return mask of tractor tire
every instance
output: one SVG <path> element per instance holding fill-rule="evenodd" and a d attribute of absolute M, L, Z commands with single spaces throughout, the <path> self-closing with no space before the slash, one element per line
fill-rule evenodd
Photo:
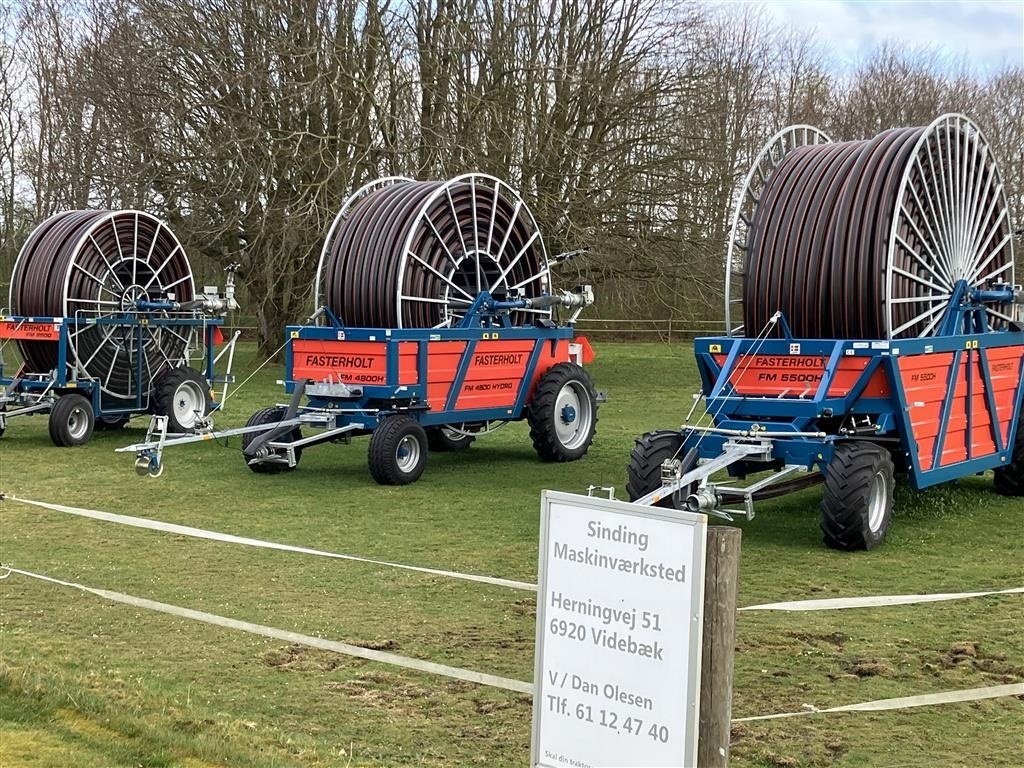
<path fill-rule="evenodd" d="M 297 466 L 301 458 L 302 452 L 302 447 L 294 449 L 296 466 L 290 466 L 286 463 L 249 463 L 249 457 L 245 456 L 245 451 L 258 436 L 265 432 L 255 432 L 242 434 L 242 451 L 248 467 L 253 472 L 259 474 L 277 474 L 283 472 L 293 471 Z M 273 424 L 281 421 L 286 413 L 286 409 L 280 406 L 272 406 L 255 412 L 246 423 L 247 427 Z M 301 429 L 296 425 L 287 435 L 287 439 L 292 442 L 302 439 Z"/>
<path fill-rule="evenodd" d="M 129 421 L 129 417 L 125 416 L 117 417 L 110 417 L 100 416 L 95 421 L 95 429 L 101 431 L 119 431 L 125 427 Z"/>
<path fill-rule="evenodd" d="M 416 481 L 423 473 L 428 453 L 428 440 L 426 431 L 415 419 L 404 415 L 394 415 L 382 419 L 371 435 L 368 453 L 368 464 L 371 475 L 380 485 L 405 485 Z"/>
<path fill-rule="evenodd" d="M 200 373 L 189 367 L 180 367 L 167 370 L 158 377 L 154 390 L 156 414 L 168 416 L 168 433 L 193 433 L 198 422 L 209 414 L 213 405 L 209 384 Z"/>
<path fill-rule="evenodd" d="M 456 432 L 445 426 L 431 427 L 426 429 L 429 451 L 434 452 L 459 452 L 468 449 L 476 438 L 472 435 L 466 435 Z"/>
<path fill-rule="evenodd" d="M 994 490 L 1001 495 L 1017 497 L 1024 496 L 1024 415 L 1018 417 L 1018 425 L 1010 461 L 1007 465 L 994 469 Z"/>
<path fill-rule="evenodd" d="M 589 375 L 581 366 L 571 363 L 559 363 L 551 368 L 541 377 L 527 410 L 530 433 L 535 450 L 544 462 L 564 462 L 578 460 L 586 454 L 593 440 L 598 419 L 596 393 Z"/>
<path fill-rule="evenodd" d="M 92 405 L 87 398 L 79 394 L 73 393 L 60 396 L 54 404 L 49 415 L 49 434 L 52 442 L 59 447 L 71 447 L 85 444 L 90 440 L 95 426 L 95 417 Z"/>
<path fill-rule="evenodd" d="M 686 435 L 682 432 L 670 430 L 659 430 L 646 433 L 637 439 L 631 453 L 627 473 L 627 483 L 626 488 L 629 500 L 634 501 L 662 487 L 661 472 L 663 463 L 667 460 L 675 458 L 684 458 L 682 453 Z M 685 510 L 684 498 L 692 491 L 692 485 L 679 493 L 659 500 L 654 506 L 672 509 Z M 683 467 L 684 472 L 693 468 Z"/>
<path fill-rule="evenodd" d="M 821 528 L 825 545 L 834 549 L 849 551 L 872 549 L 883 541 L 892 516 L 895 476 L 893 462 L 888 450 L 872 443 L 850 442 L 837 445 L 832 459 L 825 472 L 824 495 L 821 504 Z"/>

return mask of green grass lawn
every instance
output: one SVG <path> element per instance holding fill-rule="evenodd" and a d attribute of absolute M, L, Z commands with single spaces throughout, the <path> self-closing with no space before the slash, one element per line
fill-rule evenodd
<path fill-rule="evenodd" d="M 529 762 L 530 698 L 300 647 L 103 601 L 93 596 L 14 575 L 0 583 L 0 766 L 524 766 Z M 307 451 L 297 472 L 274 476 L 253 475 L 242 462 L 238 440 L 168 449 L 164 477 L 144 480 L 133 474 L 133 457 L 112 450 L 144 436 L 145 419 L 118 434 L 100 432 L 82 449 L 53 448 L 42 417 L 14 420 L 0 443 L 0 489 L 18 496 L 128 514 L 337 552 L 529 581 L 535 580 L 540 490 L 584 492 L 589 483 L 622 487 L 632 438 L 648 429 L 677 426 L 690 407 L 697 377 L 690 345 L 599 344 L 591 374 L 610 399 L 601 409 L 597 439 L 585 460 L 562 466 L 538 462 L 524 424 L 512 424 L 460 454 L 433 454 L 419 483 L 401 488 L 376 486 L 366 470 L 366 439 Z M 524 680 L 533 669 L 534 595 L 368 565 L 248 548 L 117 526 L 6 502 L 0 505 L 0 561 L 26 570 L 262 624 Z M 739 617 L 734 714 L 742 716 L 1024 681 L 1024 600 L 1013 595 L 936 604 L 804 614 L 744 613 Z M 822 548 L 817 526 L 818 489 L 763 503 L 756 520 L 744 524 L 740 604 L 792 599 L 1001 588 L 1023 584 L 1024 503 L 994 495 L 987 475 L 920 493 L 901 487 L 888 541 L 869 553 L 842 554 Z M 1024 701 L 1009 698 L 876 714 L 833 714 L 735 725 L 732 766 L 1021 766 Z M 281 399 L 279 366 L 271 364 L 230 399 L 218 425 L 239 426 L 255 409 Z M 256 367 L 255 352 L 245 347 L 236 360 L 239 373 Z"/>

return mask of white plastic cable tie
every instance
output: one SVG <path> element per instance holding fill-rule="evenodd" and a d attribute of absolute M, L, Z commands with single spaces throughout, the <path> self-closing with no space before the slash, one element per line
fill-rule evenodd
<path fill-rule="evenodd" d="M 487 584 L 524 591 L 537 591 L 535 584 L 503 578 L 457 572 L 448 570 L 410 565 L 280 543 L 245 537 L 138 517 L 85 509 L 21 498 L 9 495 L 6 499 L 31 506 L 102 521 L 196 538 L 267 549 L 345 560 L 427 574 L 442 577 Z"/>
<path fill-rule="evenodd" d="M 243 632 L 368 660 L 502 689 L 532 695 L 534 687 L 531 683 L 403 656 L 396 654 L 306 635 L 290 631 L 229 618 L 196 610 L 67 581 L 21 569 L 9 567 L 9 571 L 31 578 L 82 591 L 106 600 Z"/>

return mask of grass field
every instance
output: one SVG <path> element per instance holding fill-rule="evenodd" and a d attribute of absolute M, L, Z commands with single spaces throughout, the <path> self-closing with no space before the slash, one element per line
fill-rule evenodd
<path fill-rule="evenodd" d="M 524 766 L 529 762 L 530 698 L 312 650 L 103 601 L 93 596 L 13 575 L 0 583 L 0 766 L 112 766 Z M 591 373 L 608 395 L 591 453 L 578 463 L 556 466 L 537 462 L 524 424 L 514 424 L 459 454 L 433 455 L 420 482 L 404 488 L 378 487 L 366 471 L 366 440 L 309 450 L 296 473 L 257 477 L 245 467 L 237 447 L 209 443 L 168 450 L 166 474 L 158 480 L 136 478 L 130 457 L 112 449 L 141 438 L 144 419 L 121 434 L 100 433 L 79 450 L 52 447 L 43 417 L 13 421 L 0 444 L 0 489 L 17 496 L 135 515 L 241 535 L 395 561 L 533 581 L 536 574 L 539 494 L 544 487 L 584 493 L 588 483 L 622 486 L 633 437 L 649 429 L 677 425 L 689 407 L 696 377 L 690 346 L 602 344 Z M 523 680 L 532 675 L 534 595 L 355 563 L 247 548 L 127 528 L 6 502 L 0 504 L 0 561 L 27 570 L 236 618 Z M 1024 600 L 1014 595 L 926 605 L 805 614 L 745 613 L 738 620 L 734 715 L 742 716 L 1024 681 Z M 992 494 L 990 477 L 977 477 L 920 494 L 901 487 L 888 541 L 870 553 L 839 554 L 819 545 L 816 489 L 764 504 L 756 520 L 744 524 L 740 604 L 833 596 L 979 590 L 1022 585 L 1024 503 Z M 1012 698 L 873 714 L 818 715 L 734 726 L 732 766 L 1021 766 L 1024 701 Z M 238 425 L 256 409 L 281 398 L 273 364 L 230 399 L 218 425 Z M 254 352 L 247 348 L 237 362 L 239 372 L 254 368 Z"/>

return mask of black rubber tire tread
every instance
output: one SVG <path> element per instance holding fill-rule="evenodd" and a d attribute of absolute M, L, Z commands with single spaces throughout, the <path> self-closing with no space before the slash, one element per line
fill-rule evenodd
<path fill-rule="evenodd" d="M 545 462 L 565 462 L 578 460 L 587 453 L 595 435 L 598 418 L 597 395 L 590 376 L 581 366 L 573 363 L 559 363 L 545 372 L 538 383 L 532 398 L 526 409 L 533 445 L 539 457 Z M 566 448 L 558 437 L 556 429 L 556 420 L 558 416 L 555 411 L 558 396 L 563 387 L 574 380 L 582 384 L 590 400 L 592 419 L 588 436 L 581 445 L 573 449 Z"/>
<path fill-rule="evenodd" d="M 825 545 L 831 548 L 845 551 L 868 550 L 883 542 L 892 514 L 893 501 L 890 495 L 885 513 L 878 531 L 870 531 L 868 506 L 874 478 L 879 471 L 885 473 L 890 493 L 895 486 L 895 474 L 892 459 L 888 450 L 872 443 L 860 442 L 849 442 L 837 445 L 832 459 L 825 472 L 824 493 L 820 507 L 821 517 L 820 524 Z"/>
<path fill-rule="evenodd" d="M 286 464 L 276 463 L 263 463 L 249 464 L 244 452 L 251 443 L 260 433 L 247 433 L 242 435 L 242 451 L 248 467 L 252 472 L 259 474 L 275 474 L 292 471 L 296 468 Z M 279 406 L 271 406 L 255 412 L 246 423 L 247 427 L 276 423 L 281 421 L 286 413 L 286 408 Z M 300 440 L 302 436 L 300 428 L 296 425 L 288 435 L 289 440 L 294 441 Z M 296 466 L 301 459 L 302 447 L 294 449 Z"/>
<path fill-rule="evenodd" d="M 192 433 L 194 428 L 179 423 L 174 414 L 173 402 L 179 387 L 186 382 L 191 382 L 198 385 L 204 394 L 204 407 L 203 416 L 208 416 L 213 407 L 213 403 L 209 385 L 205 377 L 193 368 L 185 366 L 166 370 L 158 377 L 154 390 L 155 414 L 160 415 L 166 415 L 168 419 L 168 432 L 179 433 Z"/>
<path fill-rule="evenodd" d="M 661 487 L 661 466 L 667 460 L 677 457 L 682 459 L 685 434 L 674 430 L 658 430 L 647 432 L 637 439 L 631 452 L 627 472 L 627 483 L 626 487 L 629 500 L 634 501 Z M 661 500 L 654 505 L 658 507 L 683 510 L 685 506 L 675 504 L 672 496 Z"/>
<path fill-rule="evenodd" d="M 1005 466 L 996 468 L 994 472 L 994 490 L 1001 495 L 1019 497 L 1024 495 L 1024 416 L 1020 416 L 1010 463 Z"/>
<path fill-rule="evenodd" d="M 126 416 L 116 417 L 101 417 L 95 420 L 94 428 L 99 431 L 121 431 L 128 423 L 130 418 Z"/>
<path fill-rule="evenodd" d="M 426 431 L 429 450 L 432 452 L 460 452 L 469 448 L 476 438 L 473 435 L 465 436 L 460 435 L 457 439 L 445 433 L 442 427 L 428 427 Z"/>
<path fill-rule="evenodd" d="M 426 431 L 414 418 L 404 415 L 392 415 L 381 420 L 371 436 L 368 453 L 368 463 L 370 474 L 380 485 L 404 485 L 417 481 L 424 471 L 428 453 L 428 440 Z M 420 444 L 420 460 L 412 470 L 407 472 L 402 470 L 397 464 L 397 451 L 400 443 L 406 436 L 413 436 Z"/>
<path fill-rule="evenodd" d="M 75 393 L 69 393 L 59 397 L 53 406 L 49 414 L 48 429 L 51 440 L 57 447 L 72 447 L 85 444 L 90 440 L 95 426 L 95 417 L 91 402 L 82 395 Z M 80 407 L 88 414 L 89 425 L 84 435 L 78 438 L 73 437 L 69 432 L 68 421 L 73 410 Z"/>

